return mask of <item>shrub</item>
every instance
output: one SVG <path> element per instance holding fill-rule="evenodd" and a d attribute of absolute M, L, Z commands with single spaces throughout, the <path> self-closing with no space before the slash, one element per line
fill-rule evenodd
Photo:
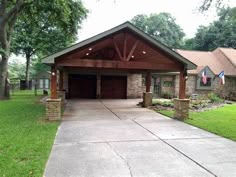
<path fill-rule="evenodd" d="M 162 98 L 170 99 L 173 98 L 172 94 L 168 92 L 164 92 L 163 94 L 162 92 Z"/>
<path fill-rule="evenodd" d="M 213 93 L 209 93 L 208 95 L 208 99 L 209 99 L 211 103 L 219 103 L 223 102 L 223 99 L 222 99 L 215 94 Z"/>

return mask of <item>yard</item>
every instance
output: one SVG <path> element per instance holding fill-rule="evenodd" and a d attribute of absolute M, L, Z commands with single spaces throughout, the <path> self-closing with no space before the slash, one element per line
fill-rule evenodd
<path fill-rule="evenodd" d="M 184 121 L 187 123 L 203 129 L 216 134 L 233 140 L 236 141 L 236 104 L 232 104 L 234 105 L 227 105 L 223 107 L 213 110 L 201 112 L 190 112 L 190 118 Z M 161 110 L 160 113 L 170 117 L 173 117 L 173 111 L 169 110 Z"/>
<path fill-rule="evenodd" d="M 16 92 L 11 100 L 0 101 L 0 177 L 21 176 L 42 176 L 54 139 L 59 123 L 57 122 L 49 122 L 45 121 L 45 106 L 39 103 L 39 97 L 33 96 L 33 93 L 26 91 L 21 92 Z"/>

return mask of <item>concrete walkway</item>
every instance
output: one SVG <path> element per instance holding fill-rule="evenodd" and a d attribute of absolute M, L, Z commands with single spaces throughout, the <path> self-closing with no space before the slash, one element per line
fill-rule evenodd
<path fill-rule="evenodd" d="M 206 177 L 210 176 L 229 177 L 236 177 L 236 142 L 231 141 L 178 121 L 167 118 L 151 110 L 137 107 L 138 100 L 70 100 L 67 105 L 64 116 L 56 137 L 55 141 L 44 175 L 47 177 Z"/>

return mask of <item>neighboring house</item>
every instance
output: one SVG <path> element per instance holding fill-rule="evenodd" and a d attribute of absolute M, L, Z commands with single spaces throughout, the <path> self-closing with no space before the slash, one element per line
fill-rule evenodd
<path fill-rule="evenodd" d="M 50 84 L 51 72 L 47 71 L 44 71 L 37 73 L 35 77 L 36 88 L 39 89 L 47 90 L 50 89 Z"/>
<path fill-rule="evenodd" d="M 192 62 L 197 65 L 196 69 L 188 71 L 188 79 L 186 83 L 186 91 L 187 95 L 198 94 L 206 94 L 210 92 L 215 92 L 225 97 L 230 97 L 235 94 L 236 90 L 236 50 L 231 48 L 218 48 L 211 52 L 201 51 L 176 50 L 178 53 Z M 168 94 L 174 96 L 178 95 L 178 89 L 179 75 L 176 73 L 169 73 L 167 74 L 153 74 L 153 91 L 156 96 L 162 96 Z M 225 75 L 225 85 L 220 85 L 220 79 L 218 76 L 221 71 L 224 71 Z M 202 72 L 206 70 L 207 82 L 205 85 L 202 81 Z"/>

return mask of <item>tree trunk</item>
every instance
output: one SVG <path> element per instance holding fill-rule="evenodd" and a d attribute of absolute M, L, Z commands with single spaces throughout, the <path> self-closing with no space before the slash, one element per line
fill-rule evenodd
<path fill-rule="evenodd" d="M 26 66 L 25 75 L 26 89 L 29 89 L 29 77 L 30 63 L 30 59 L 31 59 L 29 54 L 26 54 Z"/>
<path fill-rule="evenodd" d="M 10 95 L 9 92 L 10 94 L 9 88 L 10 90 L 9 84 L 10 84 L 7 79 L 8 75 L 8 62 L 10 50 L 10 45 L 8 41 L 7 40 L 6 27 L 7 26 L 1 25 L 5 23 L 0 23 L 0 26 L 2 26 L 0 30 L 0 48 L 5 52 L 1 54 L 2 58 L 2 61 L 0 63 L 0 100 L 5 99 L 9 99 Z M 2 22 L 1 20 L 0 22 Z"/>
<path fill-rule="evenodd" d="M 4 57 L 6 58 L 3 57 L 1 62 L 0 65 L 0 100 L 7 99 L 9 99 L 9 89 L 8 91 L 9 87 L 10 89 L 9 84 L 7 80 L 8 64 L 8 58 Z"/>

